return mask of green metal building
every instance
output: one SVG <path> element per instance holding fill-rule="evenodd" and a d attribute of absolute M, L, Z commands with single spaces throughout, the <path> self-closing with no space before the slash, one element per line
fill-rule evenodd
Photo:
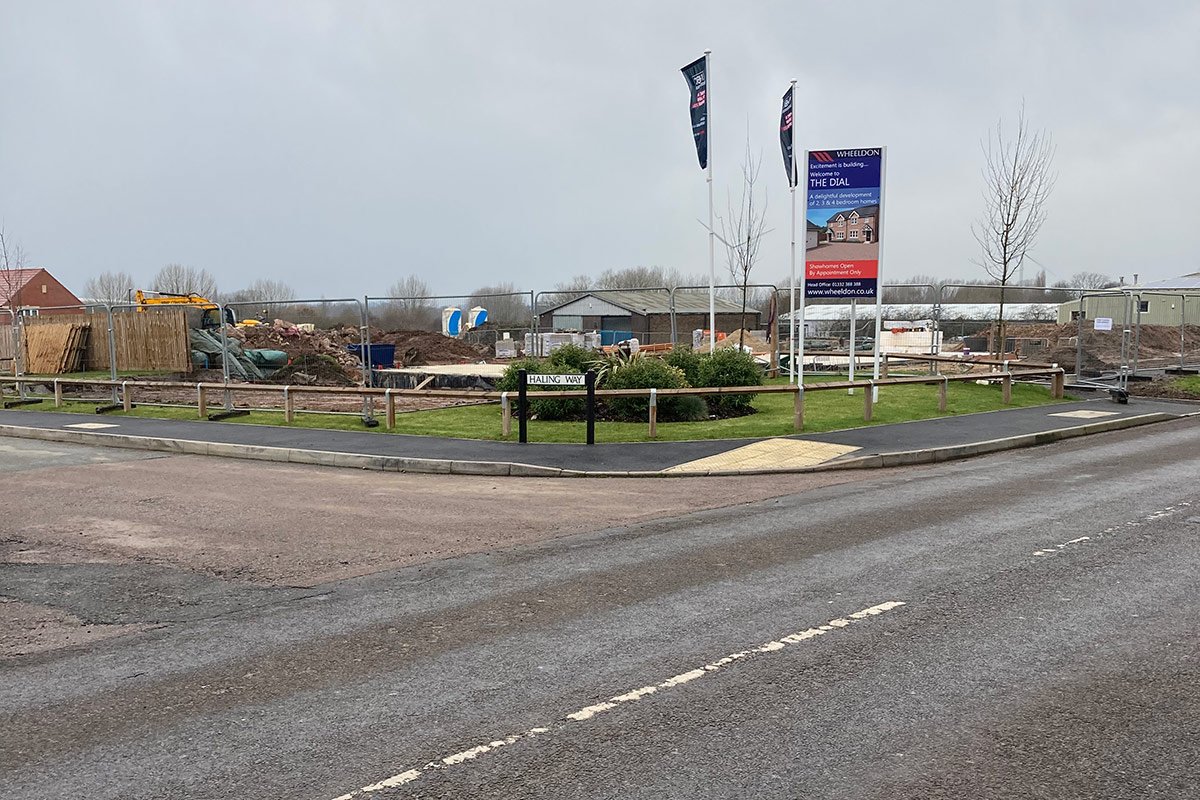
<path fill-rule="evenodd" d="M 1115 326 L 1122 326 L 1128 314 L 1130 323 L 1135 322 L 1140 308 L 1141 325 L 1179 326 L 1183 320 L 1189 325 L 1200 325 L 1200 271 L 1175 278 L 1138 285 L 1125 286 L 1110 290 L 1097 290 L 1098 295 L 1102 292 L 1107 296 L 1087 296 L 1082 301 L 1074 300 L 1061 304 L 1058 309 L 1058 324 L 1065 324 L 1075 321 L 1080 315 L 1081 308 L 1085 319 L 1110 318 Z"/>

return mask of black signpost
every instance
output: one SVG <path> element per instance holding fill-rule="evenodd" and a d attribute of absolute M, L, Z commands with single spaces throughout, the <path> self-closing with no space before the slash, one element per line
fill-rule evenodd
<path fill-rule="evenodd" d="M 590 370 L 586 373 L 586 388 L 587 392 L 586 409 L 586 443 L 589 445 L 595 445 L 595 381 L 596 375 L 594 371 Z"/>
<path fill-rule="evenodd" d="M 527 419 L 528 415 L 527 406 L 527 395 L 528 377 L 527 370 L 521 369 L 518 373 L 518 423 L 519 443 L 523 444 L 527 443 Z"/>
<path fill-rule="evenodd" d="M 593 446 L 595 442 L 595 418 L 596 414 L 595 385 L 596 376 L 594 371 L 589 371 L 584 375 L 530 374 L 525 370 L 518 370 L 518 441 L 523 444 L 527 443 L 528 397 L 528 385 L 535 385 L 565 387 L 579 386 L 582 382 L 587 392 L 586 407 L 586 443 Z"/>

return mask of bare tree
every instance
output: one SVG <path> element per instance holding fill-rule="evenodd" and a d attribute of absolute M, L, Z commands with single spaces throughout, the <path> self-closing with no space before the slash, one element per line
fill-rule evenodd
<path fill-rule="evenodd" d="M 748 136 L 741 169 L 742 185 L 740 198 L 735 207 L 731 195 L 728 201 L 728 216 L 720 218 L 721 238 L 726 247 L 726 259 L 731 281 L 739 287 L 741 303 L 741 321 L 739 335 L 739 347 L 744 345 L 744 332 L 748 302 L 748 289 L 752 271 L 758 260 L 761 240 L 766 231 L 765 226 L 766 198 L 759 198 L 756 190 L 761 164 L 761 157 L 754 159 Z"/>
<path fill-rule="evenodd" d="M 20 282 L 14 272 L 26 268 L 28 264 L 28 256 L 19 242 L 14 242 L 4 229 L 0 226 L 0 296 L 5 297 L 10 313 L 15 309 L 16 300 L 15 296 L 20 288 Z"/>
<path fill-rule="evenodd" d="M 136 287 L 134 279 L 130 274 L 122 271 L 106 271 L 87 280 L 84 287 L 85 295 L 87 299 L 112 305 L 113 304 L 128 302 L 131 290 Z"/>
<path fill-rule="evenodd" d="M 387 302 L 383 307 L 381 316 L 384 327 L 419 330 L 437 330 L 440 326 L 440 312 L 435 300 L 421 299 L 430 297 L 433 293 L 426 281 L 415 275 L 410 275 L 393 283 L 387 290 L 388 297 L 397 298 Z"/>
<path fill-rule="evenodd" d="M 1028 254 L 1033 248 L 1046 217 L 1046 204 L 1057 177 L 1052 167 L 1055 150 L 1051 135 L 1045 131 L 1031 131 L 1022 105 L 1013 131 L 1005 131 L 1003 120 L 999 121 L 982 144 L 985 160 L 982 174 L 984 181 L 984 214 L 971 228 L 980 247 L 980 256 L 976 261 L 1001 288 L 997 324 L 997 352 L 1003 352 L 1005 288 L 1022 267 Z"/>
<path fill-rule="evenodd" d="M 221 302 L 234 303 L 244 303 L 244 307 L 240 308 L 238 313 L 245 316 L 257 314 L 259 319 L 265 321 L 284 313 L 281 303 L 296 299 L 295 289 L 289 284 L 282 281 L 272 281 L 268 278 L 260 278 L 243 289 L 239 289 L 221 297 Z M 289 318 L 301 309 L 293 308 Z"/>
<path fill-rule="evenodd" d="M 205 269 L 173 263 L 165 266 L 154 276 L 152 283 L 153 291 L 175 294 L 196 294 L 209 299 L 217 299 L 219 290 L 216 279 Z"/>
<path fill-rule="evenodd" d="M 1083 271 L 1072 274 L 1062 285 L 1070 288 L 1091 289 L 1106 289 L 1119 286 L 1119 281 L 1108 275 L 1096 272 Z"/>
<path fill-rule="evenodd" d="M 495 328 L 529 328 L 531 313 L 529 305 L 528 293 L 518 294 L 515 285 L 509 281 L 499 284 L 484 286 L 472 292 L 467 302 L 469 307 L 480 306 L 488 309 L 488 320 Z"/>

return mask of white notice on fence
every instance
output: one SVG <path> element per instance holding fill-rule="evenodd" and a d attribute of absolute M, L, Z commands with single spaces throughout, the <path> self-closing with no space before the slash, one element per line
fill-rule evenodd
<path fill-rule="evenodd" d="M 527 374 L 527 385 L 556 386 L 586 386 L 586 375 L 535 374 Z"/>
<path fill-rule="evenodd" d="M 1113 318 L 1098 317 L 1094 319 L 1094 330 L 1103 331 L 1111 331 L 1113 328 Z"/>

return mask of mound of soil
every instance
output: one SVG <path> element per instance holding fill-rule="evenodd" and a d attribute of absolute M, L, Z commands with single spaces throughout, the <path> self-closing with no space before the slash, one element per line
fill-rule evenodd
<path fill-rule="evenodd" d="M 328 356 L 314 355 L 302 355 L 297 357 L 288 365 L 274 372 L 267 378 L 266 382 L 278 384 L 324 386 L 351 386 L 358 385 L 361 373 L 357 372 L 352 378 L 347 369 Z"/>
<path fill-rule="evenodd" d="M 1156 380 L 1148 382 L 1129 383 L 1130 393 L 1142 397 L 1170 399 L 1200 400 L 1200 394 L 1184 390 L 1172 384 L 1170 379 L 1165 380 Z"/>
<path fill-rule="evenodd" d="M 470 344 L 464 341 L 447 337 L 438 332 L 404 330 L 398 330 L 371 334 L 372 341 L 396 345 L 396 364 L 403 367 L 435 364 L 460 363 L 467 361 L 479 361 L 488 355 L 488 348 Z"/>

